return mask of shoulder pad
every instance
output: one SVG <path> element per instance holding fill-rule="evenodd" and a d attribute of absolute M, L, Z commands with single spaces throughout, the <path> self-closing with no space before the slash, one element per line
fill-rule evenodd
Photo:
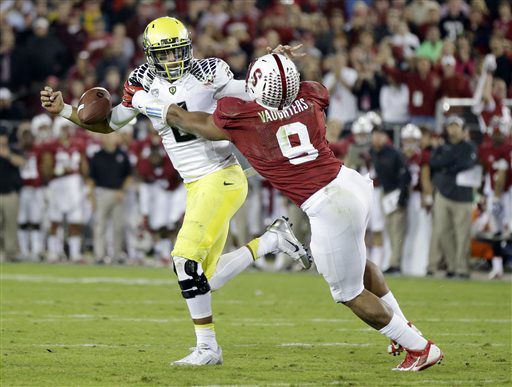
<path fill-rule="evenodd" d="M 150 70 L 148 63 L 144 63 L 133 70 L 129 75 L 128 80 L 130 84 L 139 86 L 144 88 L 145 91 L 148 92 L 155 77 L 154 72 Z"/>
<path fill-rule="evenodd" d="M 191 73 L 196 79 L 202 83 L 209 84 L 216 84 L 220 82 L 223 86 L 229 80 L 233 78 L 233 75 L 228 65 L 224 61 L 219 58 L 208 58 L 206 59 L 196 59 L 192 61 L 191 69 Z M 225 79 L 224 83 L 221 79 Z"/>

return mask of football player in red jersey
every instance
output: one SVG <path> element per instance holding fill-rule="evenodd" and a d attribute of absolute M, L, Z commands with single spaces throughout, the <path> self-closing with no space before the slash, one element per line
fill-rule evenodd
<path fill-rule="evenodd" d="M 364 287 L 363 282 L 366 259 L 366 250 L 364 238 L 372 200 L 372 181 L 353 170 L 343 166 L 329 148 L 325 136 L 325 110 L 329 102 L 329 96 L 325 86 L 315 82 L 300 82 L 300 76 L 293 62 L 284 56 L 270 53 L 260 58 L 251 65 L 246 82 L 246 88 L 253 101 L 245 101 L 235 98 L 224 98 L 220 100 L 213 115 L 200 112 L 188 112 L 175 105 L 167 106 L 167 122 L 176 125 L 186 131 L 214 140 L 231 140 L 258 172 L 305 211 L 309 218 L 312 231 L 311 250 L 318 269 L 328 283 L 334 300 L 347 306 L 362 320 L 402 346 L 407 352 L 406 359 L 394 369 L 402 371 L 417 371 L 425 369 L 439 362 L 443 357 L 441 350 L 432 342 L 425 339 L 415 330 L 386 302 Z"/>
<path fill-rule="evenodd" d="M 25 156 L 26 162 L 20 169 L 20 173 L 22 180 L 22 186 L 20 194 L 18 217 L 18 238 L 20 247 L 20 251 L 23 257 L 30 257 L 31 260 L 38 261 L 41 257 L 43 250 L 43 235 L 41 229 L 41 224 L 43 219 L 44 203 L 43 179 L 41 170 L 42 164 L 42 154 L 44 150 L 43 146 L 35 143 L 35 135 L 31 132 L 30 123 L 28 127 L 19 126 L 18 135 L 24 158 Z"/>
<path fill-rule="evenodd" d="M 493 243 L 494 255 L 492 261 L 492 269 L 489 275 L 492 278 L 500 278 L 503 274 L 503 267 L 501 241 L 509 238 L 512 231 L 512 176 L 511 172 L 512 158 L 512 138 L 510 138 L 512 122 L 508 121 L 502 117 L 495 117 L 488 127 L 483 141 L 478 150 L 478 155 L 486 175 L 484 188 L 484 192 L 487 196 L 487 201 L 486 206 L 490 211 L 490 238 Z"/>
<path fill-rule="evenodd" d="M 69 247 L 69 257 L 72 262 L 82 263 L 81 246 L 82 227 L 85 220 L 84 207 L 83 203 L 85 198 L 84 178 L 88 173 L 88 167 L 86 155 L 86 143 L 80 139 L 76 139 L 73 135 L 76 128 L 67 120 L 54 119 L 54 131 L 58 139 L 46 145 L 42 158 L 43 174 L 49 181 L 49 216 L 51 223 L 48 240 L 48 262 L 56 262 L 63 254 L 63 246 L 62 241 L 57 232 L 59 227 L 63 224 L 65 217 L 67 221 L 69 234 L 67 240 Z"/>
<path fill-rule="evenodd" d="M 431 238 L 432 220 L 429 211 L 424 205 L 426 195 L 424 191 L 424 182 L 422 170 L 428 163 L 428 151 L 421 148 L 422 132 L 418 126 L 411 124 L 407 124 L 401 130 L 401 147 L 406 160 L 411 177 L 411 191 L 407 207 L 407 226 L 403 249 L 403 256 L 402 269 L 405 274 L 423 276 L 427 273 L 427 269 L 429 250 L 429 242 Z"/>

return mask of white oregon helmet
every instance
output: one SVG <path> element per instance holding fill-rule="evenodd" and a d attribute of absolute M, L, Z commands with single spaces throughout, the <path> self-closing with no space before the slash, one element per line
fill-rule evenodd
<path fill-rule="evenodd" d="M 372 130 L 373 126 L 371 122 L 365 117 L 367 116 L 362 116 L 355 120 L 352 125 L 351 130 L 354 135 L 365 134 L 370 134 Z"/>
<path fill-rule="evenodd" d="M 276 54 L 268 54 L 259 58 L 250 65 L 246 80 L 246 91 L 252 99 L 265 108 L 282 110 L 290 106 L 295 99 L 298 93 L 300 84 L 300 75 L 294 63 L 284 55 Z"/>
<path fill-rule="evenodd" d="M 415 125 L 413 124 L 406 124 L 401 130 L 401 139 L 409 139 L 420 140 L 422 136 L 421 130 Z"/>

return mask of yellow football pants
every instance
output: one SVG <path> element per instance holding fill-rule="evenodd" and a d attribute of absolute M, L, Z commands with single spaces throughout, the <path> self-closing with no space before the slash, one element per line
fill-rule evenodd
<path fill-rule="evenodd" d="M 247 180 L 240 166 L 234 165 L 218 171 L 204 177 L 197 181 L 186 184 L 187 193 L 186 208 L 183 224 L 178 234 L 176 243 L 171 255 L 200 262 L 207 278 L 211 278 L 215 271 L 218 260 L 224 248 L 229 229 L 230 220 L 243 203 L 247 195 Z"/>

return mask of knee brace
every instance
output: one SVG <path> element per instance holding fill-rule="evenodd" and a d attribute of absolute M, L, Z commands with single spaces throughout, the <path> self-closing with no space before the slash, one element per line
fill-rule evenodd
<path fill-rule="evenodd" d="M 207 294 L 210 290 L 210 286 L 199 262 L 197 262 L 183 258 L 178 257 L 173 259 L 174 266 L 174 270 L 178 277 L 178 283 L 181 289 L 182 296 L 186 299 L 194 298 L 199 295 Z"/>

